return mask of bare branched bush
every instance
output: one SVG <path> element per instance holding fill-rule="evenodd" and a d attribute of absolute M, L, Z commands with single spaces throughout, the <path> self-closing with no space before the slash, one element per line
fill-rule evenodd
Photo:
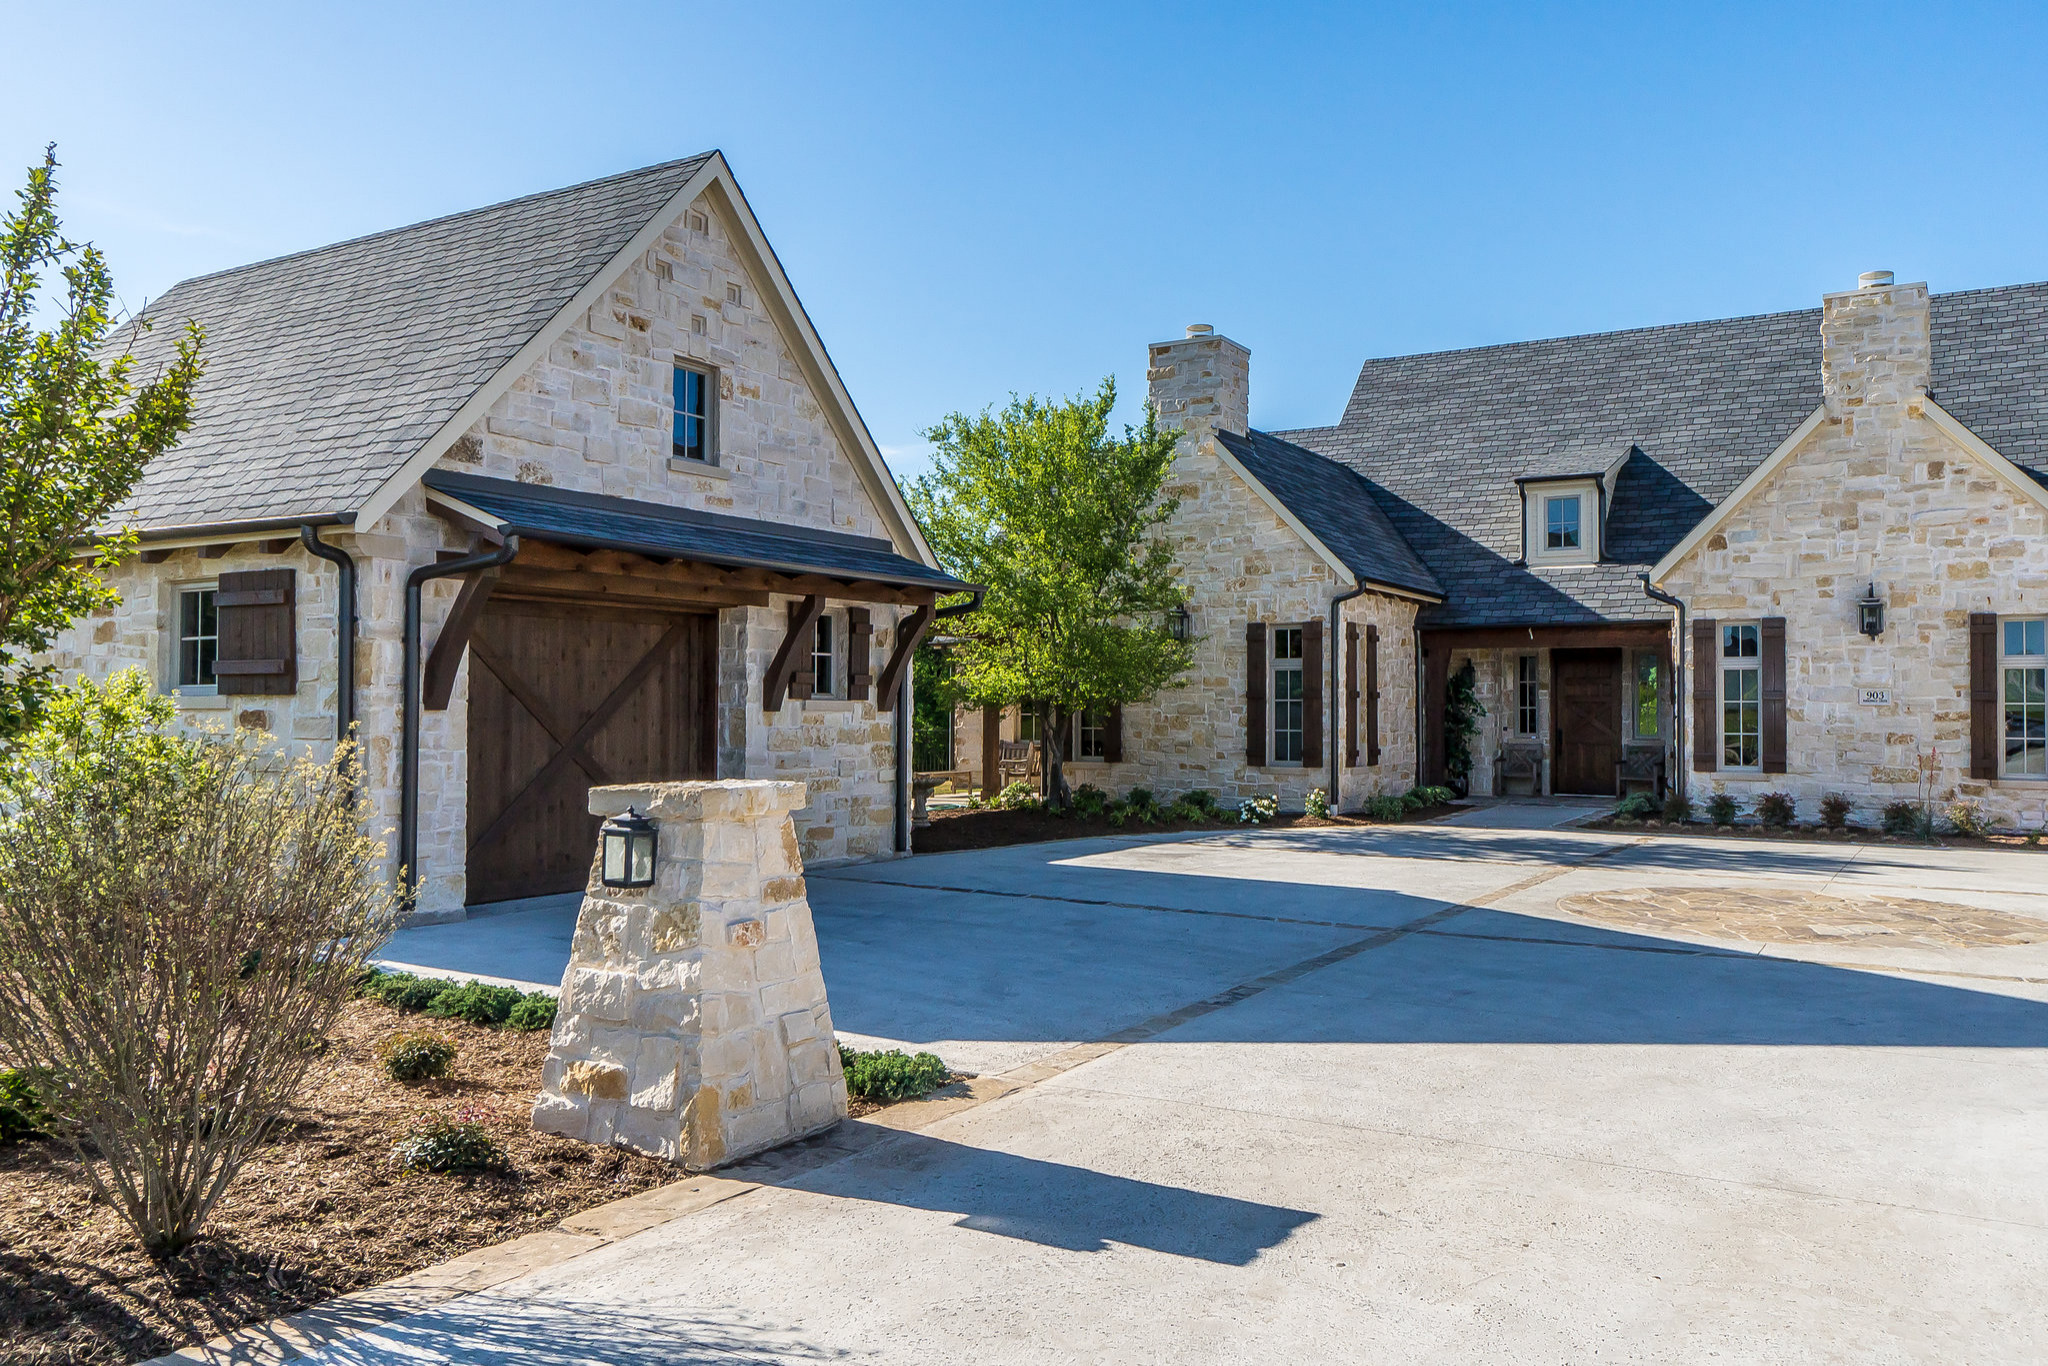
<path fill-rule="evenodd" d="M 97 691 L 86 683 L 54 708 L 53 724 L 73 732 L 36 746 L 6 774 L 5 816 L 0 818 L 0 1049 L 37 1081 L 57 1135 L 73 1146 L 100 1195 L 127 1218 L 150 1249 L 173 1252 L 191 1241 L 244 1162 L 297 1092 L 367 960 L 395 927 L 399 908 L 375 872 L 380 846 L 362 833 L 364 809 L 348 782 L 354 757 L 344 750 L 331 764 L 284 760 L 241 741 L 186 742 L 168 733 L 168 711 L 115 685 Z"/>

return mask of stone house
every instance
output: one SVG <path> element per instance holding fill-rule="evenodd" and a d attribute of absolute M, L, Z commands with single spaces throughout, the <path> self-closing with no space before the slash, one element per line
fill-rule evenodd
<path fill-rule="evenodd" d="M 1368 361 L 1336 425 L 1274 434 L 1248 431 L 1248 352 L 1204 326 L 1150 349 L 1151 400 L 1186 436 L 1171 482 L 1198 657 L 1187 686 L 1100 722 L 1078 749 L 1077 777 L 1114 790 L 1211 788 L 1227 799 L 1267 793 L 1294 807 L 1317 785 L 1350 809 L 1375 792 L 1444 780 L 1447 683 L 1468 667 L 1481 711 L 1470 786 L 1481 793 L 1617 795 L 1627 790 L 1793 794 L 1807 820 L 1827 793 L 1849 796 L 1866 819 L 1897 798 L 1975 799 L 1997 824 L 2033 828 L 2048 822 L 2043 696 L 2048 662 L 2048 283 L 1937 295 L 1878 271 L 1812 310 Z"/>
<path fill-rule="evenodd" d="M 595 836 L 585 797 L 592 784 L 702 777 L 801 779 L 810 795 L 795 824 L 808 862 L 880 858 L 908 849 L 908 662 L 944 594 L 964 587 L 941 571 L 723 157 L 714 152 L 187 281 L 155 302 L 137 351 L 146 372 L 191 317 L 207 329 L 193 431 L 149 469 L 119 519 L 139 528 L 143 552 L 113 573 L 120 606 L 65 633 L 53 655 L 67 670 L 97 676 L 138 665 L 159 681 L 192 724 L 262 729 L 296 750 L 322 755 L 354 728 L 375 823 L 411 879 L 417 917 L 460 918 L 466 905 L 581 888 Z"/>

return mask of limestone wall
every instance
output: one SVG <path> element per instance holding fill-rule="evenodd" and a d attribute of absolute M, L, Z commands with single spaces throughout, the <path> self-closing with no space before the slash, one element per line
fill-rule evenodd
<path fill-rule="evenodd" d="M 700 199 L 607 292 L 439 463 L 443 468 L 879 537 L 889 534 L 854 469 L 732 246 L 729 229 L 708 200 Z M 714 367 L 719 381 L 717 468 L 671 463 L 674 364 L 681 358 Z M 703 217 L 704 231 L 692 228 L 692 212 Z M 739 302 L 729 300 L 728 285 L 739 286 Z"/>
<path fill-rule="evenodd" d="M 1787 773 L 1779 775 L 1712 773 L 1689 775 L 1696 802 L 1721 789 L 1747 801 L 1766 791 L 1792 792 L 1809 820 L 1821 795 L 1840 791 L 1854 798 L 1865 821 L 1886 801 L 1917 796 L 1923 758 L 1930 764 L 1937 797 L 1977 797 L 2001 824 L 2034 828 L 2048 820 L 2048 782 L 1969 779 L 1969 614 L 2036 613 L 2048 602 L 2048 510 L 2015 492 L 1926 417 L 1921 398 L 1928 375 L 1925 285 L 1903 285 L 1826 297 L 1823 328 L 1827 418 L 1753 496 L 1666 577 L 1662 586 L 1686 600 L 1693 616 L 1729 621 L 1781 615 L 1787 622 Z M 1885 632 L 1875 642 L 1858 633 L 1857 604 L 1872 583 L 1886 606 Z M 1690 706 L 1685 709 L 1688 763 L 1701 744 L 1718 753 L 1719 736 L 1694 734 Z M 1861 689 L 1888 689 L 1890 702 L 1871 706 L 1858 699 Z M 1687 689 L 1700 662 L 1688 658 Z"/>

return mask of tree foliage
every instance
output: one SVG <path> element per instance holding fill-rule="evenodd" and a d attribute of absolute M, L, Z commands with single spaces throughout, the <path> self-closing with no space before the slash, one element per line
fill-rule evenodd
<path fill-rule="evenodd" d="M 73 552 L 125 501 L 147 463 L 175 443 L 190 425 L 191 396 L 200 372 L 200 330 L 189 323 L 170 363 L 145 382 L 137 382 L 132 355 L 109 344 L 119 324 L 108 266 L 98 249 L 63 237 L 57 214 L 54 147 L 29 172 L 18 209 L 0 219 L 0 743 L 29 729 L 56 682 L 53 669 L 30 662 L 75 617 L 110 606 L 117 596 L 101 575 L 133 547 L 133 534 L 103 538 L 97 560 Z M 48 327 L 35 321 L 44 278 L 54 268 L 65 282 Z"/>
<path fill-rule="evenodd" d="M 350 786 L 347 746 L 328 763 L 288 762 L 243 740 L 192 740 L 175 735 L 169 709 L 136 670 L 102 689 L 85 680 L 57 693 L 43 726 L 16 750 L 0 779 L 0 1053 L 19 1065 L 53 1120 L 46 1128 L 73 1147 L 102 1199 L 128 1220 L 149 1248 L 173 1252 L 187 1243 L 303 1083 L 335 1018 L 400 912 L 378 869 L 381 846 L 361 833 L 368 808 Z"/>
<path fill-rule="evenodd" d="M 1063 401 L 1014 397 L 1002 411 L 951 415 L 925 434 L 936 446 L 933 473 L 914 481 L 908 496 L 938 556 L 954 573 L 987 589 L 981 610 L 957 619 L 952 684 L 964 702 L 1004 705 L 1027 701 L 1041 708 L 1049 789 L 1056 804 L 1066 798 L 1054 736 L 1065 719 L 1082 710 L 1143 700 L 1182 679 L 1192 660 L 1191 646 L 1169 635 L 1163 614 L 1185 601 L 1171 546 L 1156 533 L 1177 506 L 1162 490 L 1178 436 L 1159 429 L 1149 408 L 1142 425 L 1112 436 L 1107 422 L 1115 401 L 1114 381 L 1106 378 L 1096 393 Z"/>

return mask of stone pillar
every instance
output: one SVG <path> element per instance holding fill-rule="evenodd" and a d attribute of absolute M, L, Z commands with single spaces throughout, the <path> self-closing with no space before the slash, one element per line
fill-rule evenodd
<path fill-rule="evenodd" d="M 1241 434 L 1248 430 L 1249 384 L 1249 350 L 1242 345 L 1216 333 L 1207 324 L 1193 324 L 1181 340 L 1152 344 L 1148 349 L 1148 391 L 1162 428 L 1182 430 L 1191 438 L 1180 449 L 1185 453 L 1204 446 L 1215 429 Z"/>
<path fill-rule="evenodd" d="M 593 788 L 589 810 L 607 817 L 635 807 L 659 827 L 654 886 L 636 891 L 603 887 L 594 865 L 575 933 L 533 1122 L 541 1130 L 594 1143 L 617 1144 L 704 1171 L 830 1127 L 846 1115 L 847 1102 L 791 812 L 805 803 L 805 786 L 796 782 L 720 780 Z"/>
<path fill-rule="evenodd" d="M 1908 406 L 1919 404 L 1931 384 L 1931 356 L 1929 295 L 1926 283 L 1893 285 L 1889 272 L 1870 272 L 1857 290 L 1823 295 L 1822 340 L 1823 387 L 1829 421 L 1840 422 L 1862 416 L 1898 421 Z"/>

